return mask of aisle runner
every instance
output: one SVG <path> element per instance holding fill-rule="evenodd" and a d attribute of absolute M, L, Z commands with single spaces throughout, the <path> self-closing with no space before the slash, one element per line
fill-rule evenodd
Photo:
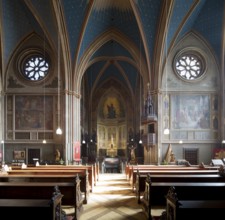
<path fill-rule="evenodd" d="M 94 188 L 94 192 L 90 194 L 89 203 L 84 205 L 84 210 L 81 216 L 80 220 L 123 220 L 127 219 L 132 220 L 145 220 L 146 218 L 142 211 L 141 206 L 137 202 L 135 195 L 132 191 L 130 186 L 126 178 L 125 174 L 111 173 L 107 174 L 100 174 L 99 180 Z"/>

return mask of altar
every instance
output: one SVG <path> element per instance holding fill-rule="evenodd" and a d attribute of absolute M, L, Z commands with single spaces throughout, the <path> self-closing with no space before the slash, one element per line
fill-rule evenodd
<path fill-rule="evenodd" d="M 120 173 L 121 171 L 121 161 L 119 157 L 105 157 L 102 164 L 102 169 L 104 173 L 106 173 L 111 172 L 111 173 L 115 172 Z"/>

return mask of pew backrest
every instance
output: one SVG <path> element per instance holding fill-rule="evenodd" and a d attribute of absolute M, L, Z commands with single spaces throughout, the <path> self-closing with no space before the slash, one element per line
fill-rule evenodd
<path fill-rule="evenodd" d="M 0 198 L 5 199 L 10 199 L 14 198 L 19 199 L 47 199 L 51 196 L 52 190 L 55 186 L 57 186 L 63 195 L 62 201 L 62 205 L 66 205 L 73 206 L 75 210 L 75 213 L 78 217 L 83 209 L 83 199 L 84 199 L 80 190 L 80 180 L 78 174 L 74 182 L 24 182 L 20 181 L 16 182 L 0 182 Z"/>
<path fill-rule="evenodd" d="M 57 220 L 55 219 L 61 220 L 62 214 L 61 202 L 63 196 L 57 187 L 55 187 L 53 192 L 52 190 L 52 196 L 47 199 L 40 199 L 42 198 L 34 199 L 19 199 L 15 198 L 5 199 L 0 198 L 0 211 L 1 215 L 6 217 L 7 215 L 11 220 L 11 218 L 16 219 L 21 219 L 28 220 L 32 218 L 32 216 L 36 219 L 42 219 Z M 17 211 L 20 210 L 19 212 Z"/>

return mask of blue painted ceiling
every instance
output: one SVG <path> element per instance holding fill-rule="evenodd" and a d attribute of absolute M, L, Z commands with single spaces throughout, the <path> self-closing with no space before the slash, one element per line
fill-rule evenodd
<path fill-rule="evenodd" d="M 183 37 L 191 31 L 198 33 L 208 44 L 212 49 L 218 61 L 221 63 L 224 26 L 224 0 L 125 0 L 13 0 L 0 0 L 1 12 L 1 72 L 4 73 L 10 59 L 16 48 L 29 34 L 34 33 L 47 40 L 52 47 L 57 48 L 57 38 L 59 31 L 59 26 L 61 31 L 61 42 L 67 49 L 62 52 L 67 53 L 67 57 L 71 66 L 71 73 L 75 75 L 76 69 L 87 52 L 97 41 L 100 45 L 93 52 L 89 61 L 92 61 L 92 77 L 89 77 L 89 85 L 99 85 L 105 80 L 110 77 L 116 78 L 125 85 L 135 90 L 136 82 L 140 71 L 138 62 L 134 56 L 143 56 L 143 61 L 147 67 L 146 78 L 150 82 L 158 73 L 153 71 L 158 64 L 154 62 L 159 56 L 165 59 L 166 49 L 169 50 Z M 102 72 L 103 68 L 108 61 L 112 61 L 112 59 L 118 62 L 112 63 Z M 166 41 L 162 41 L 162 35 L 166 35 Z M 160 44 L 164 50 L 157 51 Z M 129 42 L 130 47 L 125 46 L 124 42 Z M 86 73 L 88 74 L 91 68 L 88 67 Z M 164 16 L 168 22 L 166 26 Z M 101 71 L 101 77 L 97 76 Z M 119 37 L 115 37 L 115 32 Z M 105 41 L 101 41 L 104 37 Z"/>

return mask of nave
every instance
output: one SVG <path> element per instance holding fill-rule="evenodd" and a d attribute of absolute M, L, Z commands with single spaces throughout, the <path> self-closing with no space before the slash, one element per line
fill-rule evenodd
<path fill-rule="evenodd" d="M 124 173 L 120 174 L 116 173 L 108 173 L 104 174 L 100 174 L 99 179 L 96 186 L 95 185 L 94 190 L 91 194 L 87 204 L 84 205 L 84 209 L 79 220 L 123 220 L 127 219 L 132 220 L 145 220 L 146 218 L 142 210 L 142 206 L 138 204 L 136 199 L 135 194 L 131 189 L 131 187 L 128 182 Z"/>

